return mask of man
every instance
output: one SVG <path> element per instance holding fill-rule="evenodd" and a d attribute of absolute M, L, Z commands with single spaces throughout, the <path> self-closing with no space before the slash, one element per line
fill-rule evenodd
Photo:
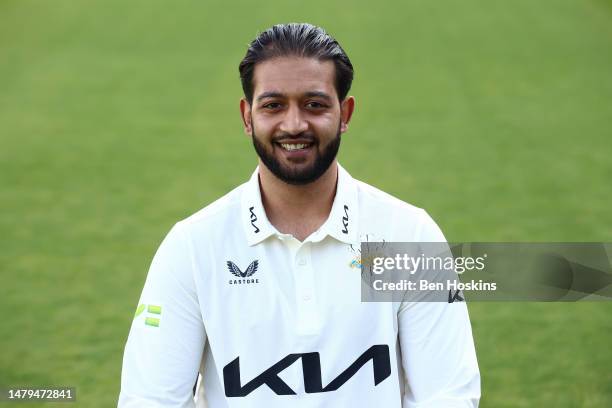
<path fill-rule="evenodd" d="M 194 407 L 193 387 L 199 371 L 201 378 L 196 397 L 198 406 L 220 407 L 476 407 L 480 396 L 479 375 L 466 303 L 360 302 L 360 269 L 350 266 L 361 240 L 367 236 L 386 241 L 445 241 L 442 233 L 426 212 L 355 180 L 335 161 L 342 135 L 348 128 L 356 101 L 348 93 L 354 75 L 351 62 L 338 43 L 318 27 L 307 24 L 277 25 L 260 34 L 251 44 L 239 68 L 245 96 L 239 103 L 245 132 L 251 138 L 260 162 L 250 180 L 214 203 L 174 226 L 159 248 L 152 263 L 126 345 L 119 407 Z"/>

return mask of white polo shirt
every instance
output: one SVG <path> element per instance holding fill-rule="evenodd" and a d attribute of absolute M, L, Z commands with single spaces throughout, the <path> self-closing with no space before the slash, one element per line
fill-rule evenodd
<path fill-rule="evenodd" d="M 338 165 L 338 186 L 329 218 L 319 229 L 301 243 L 291 235 L 278 232 L 268 221 L 261 200 L 257 169 L 249 181 L 173 227 L 157 251 L 148 274 L 125 349 L 119 408 L 194 407 L 193 387 L 199 371 L 202 379 L 196 394 L 197 405 L 210 408 L 339 407 L 476 407 L 480 396 L 480 379 L 466 303 L 435 303 L 361 302 L 361 276 L 357 261 L 361 241 L 444 242 L 443 234 L 426 212 L 356 180 Z"/>

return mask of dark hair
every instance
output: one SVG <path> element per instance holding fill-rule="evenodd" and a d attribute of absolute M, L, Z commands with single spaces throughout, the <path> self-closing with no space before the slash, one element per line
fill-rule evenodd
<path fill-rule="evenodd" d="M 321 60 L 333 60 L 335 67 L 335 85 L 338 96 L 341 101 L 347 96 L 353 79 L 353 67 L 348 57 L 337 41 L 326 33 L 322 28 L 306 23 L 292 23 L 275 25 L 259 34 L 250 44 L 245 56 L 239 65 L 240 78 L 246 99 L 252 104 L 253 92 L 253 72 L 256 64 L 275 57 L 292 56 L 315 58 Z"/>

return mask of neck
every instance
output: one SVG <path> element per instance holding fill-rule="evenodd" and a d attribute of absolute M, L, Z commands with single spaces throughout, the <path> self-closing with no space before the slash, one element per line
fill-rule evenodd
<path fill-rule="evenodd" d="M 336 159 L 318 180 L 305 185 L 291 185 L 279 179 L 260 161 L 259 166 L 259 179 L 262 201 L 267 216 L 272 225 L 282 233 L 291 234 L 301 242 L 320 227 L 328 219 L 335 196 L 338 172 Z"/>

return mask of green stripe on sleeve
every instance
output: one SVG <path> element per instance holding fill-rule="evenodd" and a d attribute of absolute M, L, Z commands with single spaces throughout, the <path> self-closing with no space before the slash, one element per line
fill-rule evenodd
<path fill-rule="evenodd" d="M 145 304 L 140 304 L 137 308 L 137 309 L 134 315 L 134 318 L 140 315 L 145 309 Z"/>
<path fill-rule="evenodd" d="M 161 306 L 153 305 L 148 305 L 147 311 L 150 313 L 157 314 L 161 314 Z"/>

